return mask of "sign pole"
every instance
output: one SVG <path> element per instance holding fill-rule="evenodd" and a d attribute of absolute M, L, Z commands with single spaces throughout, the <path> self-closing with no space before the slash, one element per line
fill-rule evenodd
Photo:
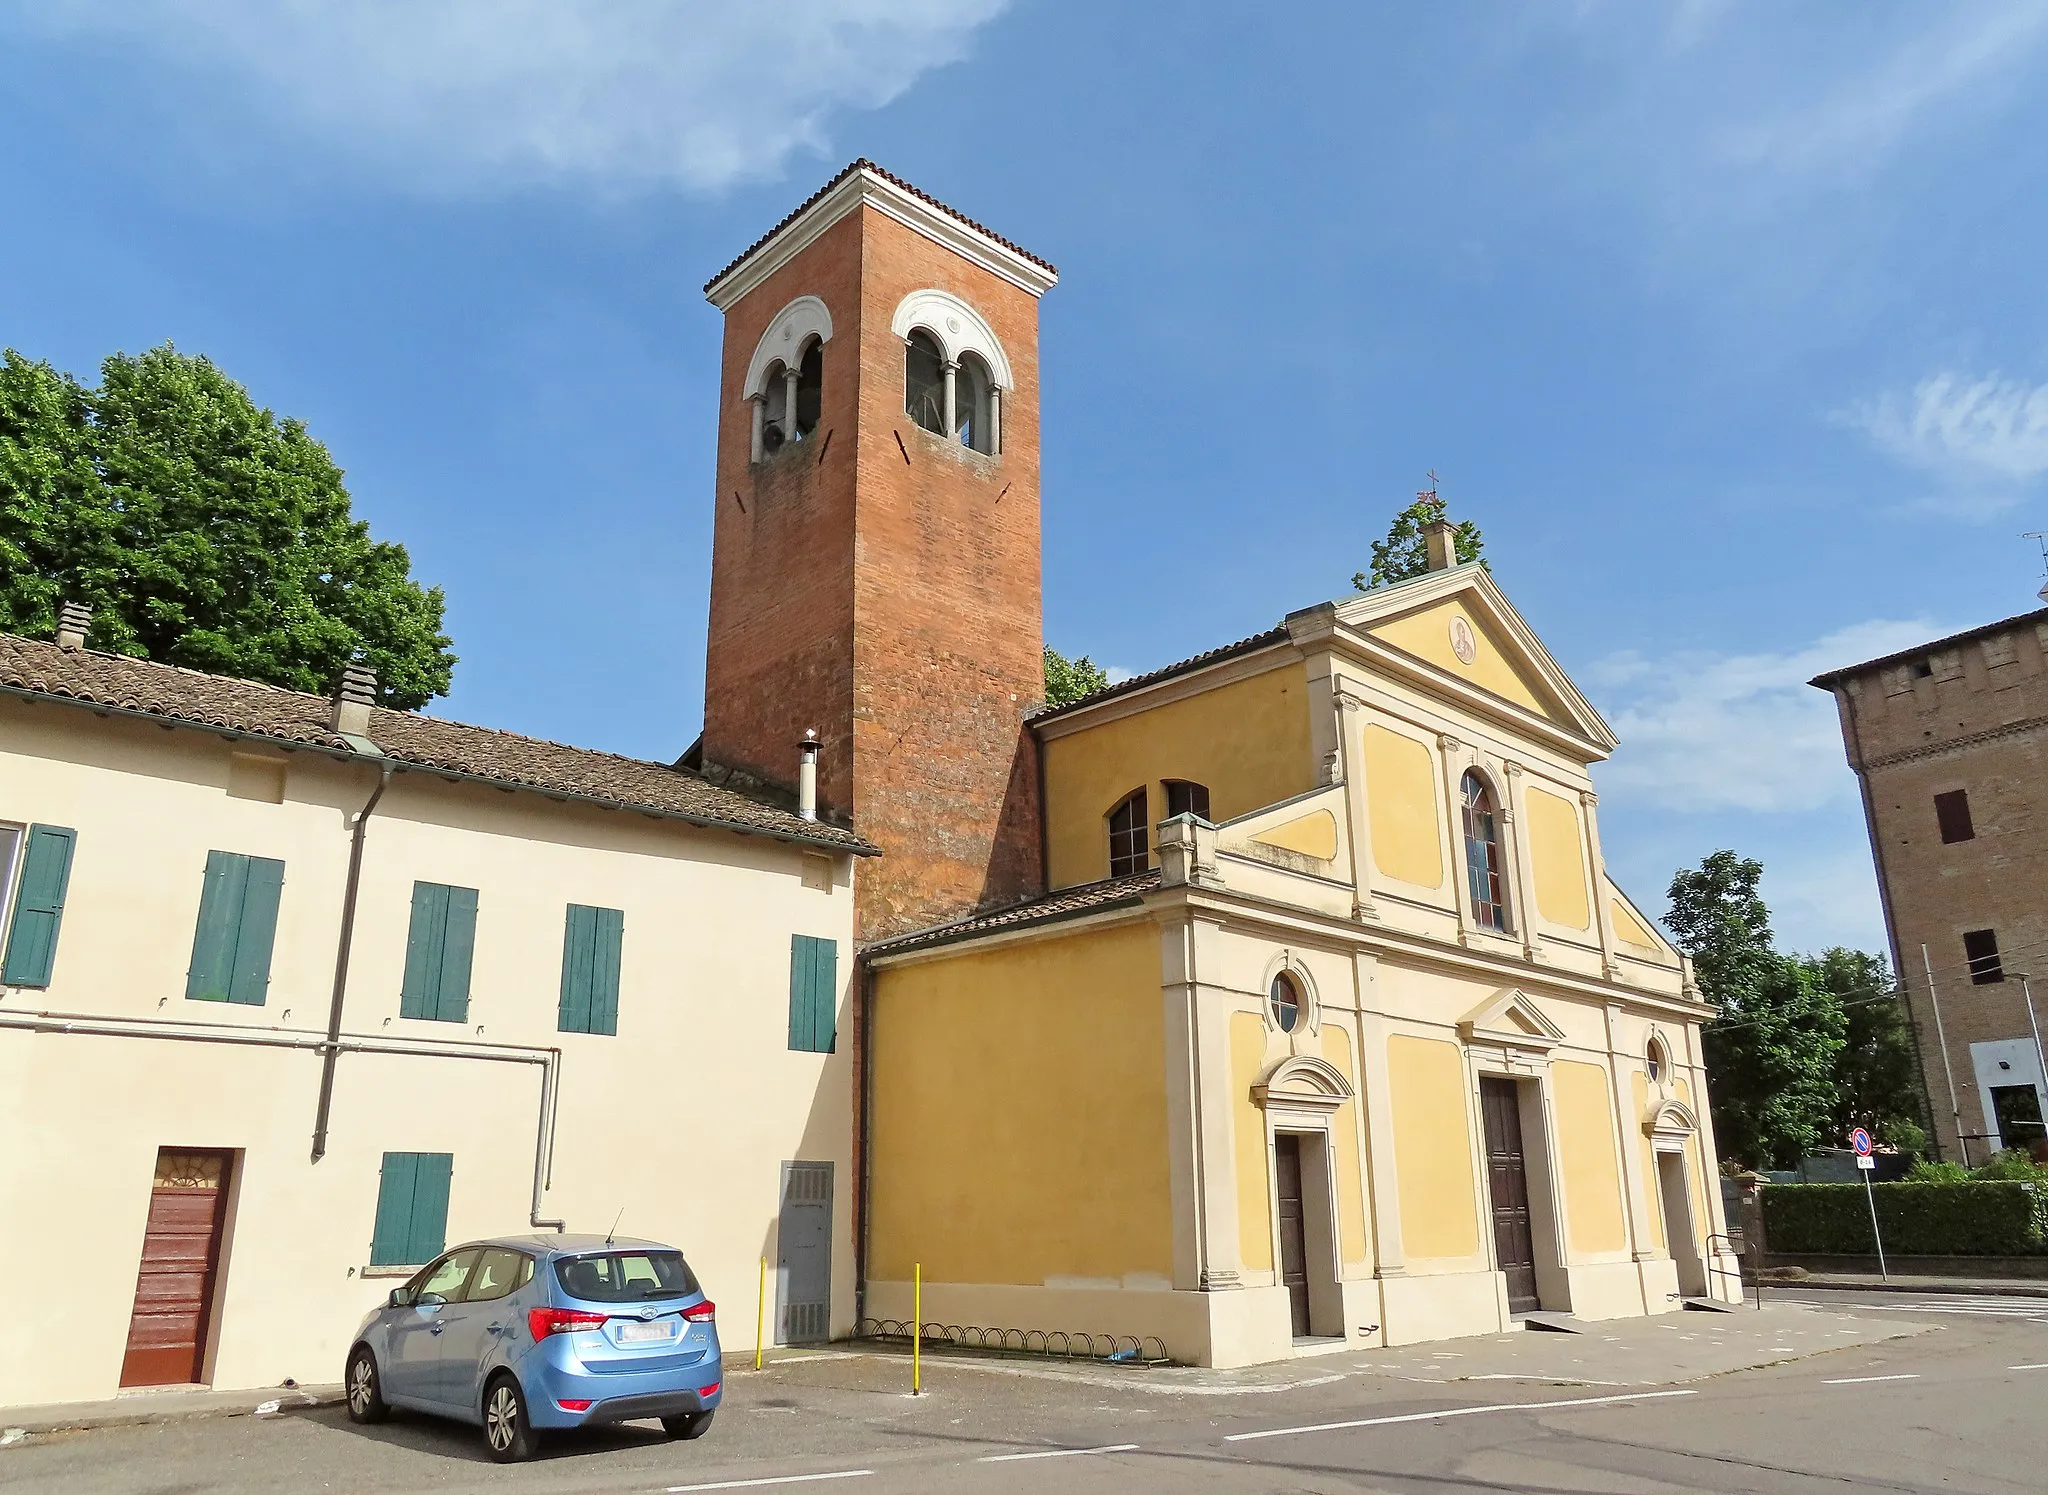
<path fill-rule="evenodd" d="M 754 1367 L 757 1371 L 762 1368 L 764 1335 L 765 1309 L 765 1286 L 767 1266 L 765 1255 L 760 1260 L 760 1281 L 757 1299 L 757 1341 Z"/>
<path fill-rule="evenodd" d="M 1874 1200 L 1872 1177 L 1875 1170 L 1874 1147 L 1873 1140 L 1866 1129 L 1858 1127 L 1851 1133 L 1851 1144 L 1856 1157 L 1856 1163 L 1865 1184 L 1866 1196 L 1882 1280 L 1889 1282 L 1889 1277 Z"/>
<path fill-rule="evenodd" d="M 921 1263 L 914 1264 L 913 1335 L 913 1396 L 921 1395 L 921 1344 L 922 1334 L 921 1311 Z"/>

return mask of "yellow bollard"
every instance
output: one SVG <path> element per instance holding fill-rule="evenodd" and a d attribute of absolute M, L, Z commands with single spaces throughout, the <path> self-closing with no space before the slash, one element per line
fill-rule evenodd
<path fill-rule="evenodd" d="M 758 1372 L 763 1366 L 763 1343 L 765 1315 L 765 1294 L 767 1263 L 764 1255 L 760 1260 L 760 1283 L 757 1301 L 757 1339 L 754 1369 Z"/>
<path fill-rule="evenodd" d="M 921 1312 L 921 1263 L 914 1265 L 913 1348 L 913 1395 L 921 1395 L 921 1341 L 922 1335 Z"/>

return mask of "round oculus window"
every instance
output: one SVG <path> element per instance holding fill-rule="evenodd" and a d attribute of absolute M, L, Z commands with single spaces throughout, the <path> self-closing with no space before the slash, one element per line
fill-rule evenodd
<path fill-rule="evenodd" d="M 1273 1021 L 1282 1032 L 1291 1033 L 1300 1021 L 1302 1002 L 1299 988 L 1291 975 L 1283 972 L 1274 978 L 1270 989 L 1269 1004 Z"/>
<path fill-rule="evenodd" d="M 1667 1057 L 1665 1048 L 1661 1040 L 1654 1038 L 1648 1044 L 1646 1056 L 1646 1068 L 1649 1080 L 1653 1083 L 1663 1083 L 1667 1066 Z"/>

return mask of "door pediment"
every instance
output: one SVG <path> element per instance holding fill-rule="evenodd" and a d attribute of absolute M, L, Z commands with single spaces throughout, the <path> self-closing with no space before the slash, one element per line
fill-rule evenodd
<path fill-rule="evenodd" d="M 1281 1108 L 1326 1113 L 1333 1112 L 1353 1095 L 1352 1087 L 1340 1071 L 1323 1059 L 1311 1056 L 1295 1055 L 1281 1060 L 1269 1068 L 1251 1088 L 1253 1101 L 1263 1109 Z"/>
<path fill-rule="evenodd" d="M 1544 1054 L 1563 1040 L 1566 1034 L 1519 988 L 1508 987 L 1503 989 L 1458 1022 L 1459 1031 L 1467 1042 Z"/>

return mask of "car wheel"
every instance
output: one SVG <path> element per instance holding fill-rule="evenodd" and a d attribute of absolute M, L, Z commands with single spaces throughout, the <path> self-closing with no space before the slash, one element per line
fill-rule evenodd
<path fill-rule="evenodd" d="M 344 1377 L 348 1418 L 359 1424 L 369 1424 L 383 1421 L 391 1410 L 381 1394 L 381 1384 L 374 1356 L 367 1345 L 359 1345 L 350 1353 Z"/>
<path fill-rule="evenodd" d="M 715 1410 L 661 1418 L 662 1425 L 666 1433 L 674 1439 L 691 1440 L 702 1437 L 712 1424 Z"/>
<path fill-rule="evenodd" d="M 537 1448 L 538 1438 L 530 1423 L 523 1394 L 516 1379 L 507 1374 L 495 1378 L 485 1390 L 483 1413 L 487 1445 L 492 1459 L 504 1463 L 522 1461 L 532 1457 Z"/>

